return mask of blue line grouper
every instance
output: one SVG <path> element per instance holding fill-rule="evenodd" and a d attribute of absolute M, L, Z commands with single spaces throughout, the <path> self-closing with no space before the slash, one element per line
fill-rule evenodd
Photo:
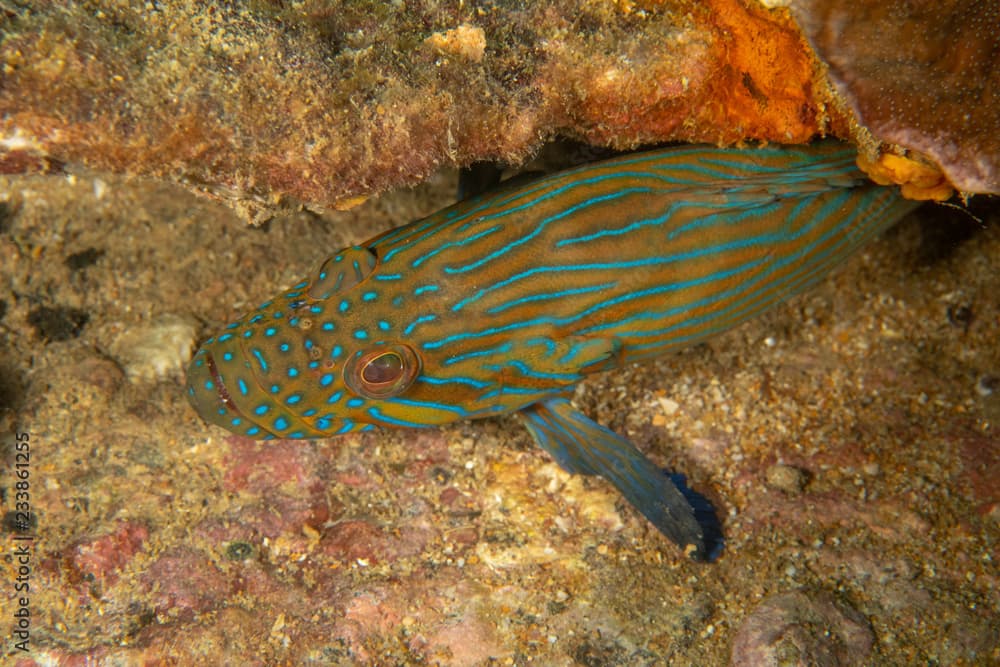
<path fill-rule="evenodd" d="M 476 196 L 331 256 L 306 278 L 205 341 L 189 365 L 187 394 L 204 420 L 251 438 L 318 438 L 382 427 L 415 428 L 517 412 L 536 442 L 570 472 L 604 477 L 663 533 L 697 559 L 707 559 L 713 549 L 697 502 L 626 439 L 589 419 L 569 403 L 573 388 L 587 375 L 656 357 L 724 332 L 816 283 L 860 246 L 916 206 L 893 187 L 876 186 L 856 167 L 854 148 L 832 141 L 810 146 L 732 150 L 690 145 L 622 156 Z"/>

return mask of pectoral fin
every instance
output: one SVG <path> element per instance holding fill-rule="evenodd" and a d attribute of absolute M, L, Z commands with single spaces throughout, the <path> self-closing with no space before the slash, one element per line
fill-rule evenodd
<path fill-rule="evenodd" d="M 569 472 L 601 476 L 611 482 L 629 502 L 647 517 L 661 532 L 698 560 L 712 559 L 715 545 L 711 543 L 714 526 L 705 523 L 717 522 L 710 509 L 706 516 L 704 499 L 696 495 L 691 499 L 665 474 L 627 440 L 591 420 L 574 408 L 566 398 L 556 398 L 529 407 L 518 413 L 538 444 L 553 456 L 561 466 Z"/>

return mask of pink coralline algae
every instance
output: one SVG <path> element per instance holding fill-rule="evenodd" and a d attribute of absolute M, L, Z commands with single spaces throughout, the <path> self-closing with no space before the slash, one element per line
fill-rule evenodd
<path fill-rule="evenodd" d="M 742 624 L 733 639 L 731 667 L 768 667 L 789 664 L 810 665 L 818 667 L 834 667 L 865 664 L 874 646 L 874 633 L 863 615 L 842 601 L 823 591 L 800 590 L 767 598 Z"/>
<path fill-rule="evenodd" d="M 67 570 L 71 580 L 98 582 L 107 588 L 117 582 L 120 572 L 142 548 L 149 536 L 149 530 L 145 525 L 133 522 L 122 522 L 113 532 L 87 540 L 73 547 L 70 553 Z"/>

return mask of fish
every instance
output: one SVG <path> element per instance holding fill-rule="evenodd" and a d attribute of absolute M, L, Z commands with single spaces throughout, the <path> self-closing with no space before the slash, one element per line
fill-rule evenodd
<path fill-rule="evenodd" d="M 604 477 L 661 532 L 695 560 L 710 560 L 720 547 L 705 516 L 704 498 L 667 474 L 626 438 L 594 421 L 572 405 L 573 390 L 586 376 L 658 357 L 725 332 L 818 282 L 853 252 L 916 207 L 895 188 L 874 184 L 858 168 L 853 147 L 830 140 L 810 145 L 738 149 L 688 145 L 623 155 L 476 195 L 330 256 L 305 278 L 204 341 L 189 363 L 186 392 L 190 403 L 205 421 L 250 438 L 290 440 L 320 438 L 383 428 L 418 428 L 515 413 L 538 445 L 570 473 Z"/>

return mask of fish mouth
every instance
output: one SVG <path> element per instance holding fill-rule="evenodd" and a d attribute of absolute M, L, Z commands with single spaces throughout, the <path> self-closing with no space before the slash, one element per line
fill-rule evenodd
<path fill-rule="evenodd" d="M 189 401 L 203 420 L 232 432 L 260 439 L 273 434 L 256 420 L 250 418 L 240 408 L 228 389 L 218 365 L 212 353 L 203 349 L 196 357 L 201 363 L 193 364 L 188 373 Z"/>
<path fill-rule="evenodd" d="M 246 417 L 240 411 L 232 399 L 218 370 L 217 366 L 211 353 L 206 353 L 205 363 L 219 399 L 227 409 L 241 417 Z"/>
<path fill-rule="evenodd" d="M 290 422 L 287 428 L 276 430 L 262 420 L 251 415 L 240 395 L 230 391 L 224 376 L 229 369 L 227 365 L 219 363 L 211 351 L 203 348 L 197 354 L 188 372 L 188 399 L 194 409 L 204 421 L 221 427 L 233 433 L 257 439 L 283 438 L 290 436 L 294 439 L 329 437 L 372 428 L 369 423 L 330 415 L 319 417 L 313 421 L 304 420 L 298 415 L 285 412 L 283 418 Z M 251 376 L 248 382 L 257 380 Z"/>

